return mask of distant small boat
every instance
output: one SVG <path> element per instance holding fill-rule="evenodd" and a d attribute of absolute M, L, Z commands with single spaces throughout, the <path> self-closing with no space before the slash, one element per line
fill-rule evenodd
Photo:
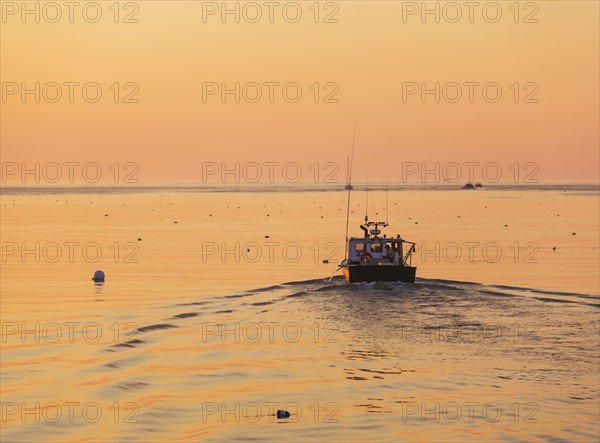
<path fill-rule="evenodd" d="M 482 183 L 478 182 L 476 182 L 475 185 L 475 187 L 479 188 L 483 187 Z"/>
<path fill-rule="evenodd" d="M 353 185 L 351 184 L 352 180 L 352 169 L 353 163 L 354 149 L 354 145 L 356 129 L 356 125 L 354 126 L 353 141 L 351 155 L 350 157 L 350 154 L 347 158 L 346 179 L 346 183 L 344 189 L 349 191 L 353 189 Z"/>
<path fill-rule="evenodd" d="M 476 189 L 476 185 L 475 185 L 471 182 L 469 182 L 465 184 L 462 188 L 463 189 L 474 189 L 472 190 Z"/>
<path fill-rule="evenodd" d="M 348 190 L 352 190 L 353 189 L 353 185 L 351 184 L 352 164 L 349 155 L 347 161 L 346 180 L 346 184 L 344 188 L 344 189 Z"/>

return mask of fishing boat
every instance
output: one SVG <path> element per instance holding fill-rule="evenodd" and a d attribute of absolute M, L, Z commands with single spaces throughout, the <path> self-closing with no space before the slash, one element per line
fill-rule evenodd
<path fill-rule="evenodd" d="M 368 221 L 368 184 L 367 188 L 367 200 L 365 220 L 360 226 L 365 236 L 357 237 L 348 237 L 351 192 L 353 188 L 350 181 L 346 187 L 348 191 L 347 204 L 345 258 L 340 264 L 338 270 L 341 268 L 346 281 L 353 282 L 399 281 L 403 282 L 414 283 L 416 275 L 416 267 L 412 267 L 412 255 L 415 251 L 415 243 L 404 240 L 399 234 L 394 237 L 387 237 L 387 233 L 382 235 L 381 228 L 390 227 L 387 221 L 388 207 L 388 188 L 386 183 L 386 222 Z M 351 181 L 352 164 L 350 163 L 348 176 Z M 352 152 L 354 151 L 355 131 L 354 132 Z"/>
<path fill-rule="evenodd" d="M 476 187 L 472 182 L 468 182 L 461 188 L 463 189 L 467 189 L 472 190 L 476 189 Z"/>
<path fill-rule="evenodd" d="M 414 283 L 416 275 L 416 267 L 411 266 L 412 256 L 415 250 L 415 243 L 404 240 L 399 234 L 394 238 L 388 238 L 384 233 L 382 237 L 380 227 L 388 228 L 389 224 L 380 222 L 369 222 L 365 216 L 365 223 L 360 226 L 364 233 L 364 237 L 352 237 L 346 240 L 346 256 L 340 265 L 345 279 L 352 282 L 399 281 L 403 282 Z"/>

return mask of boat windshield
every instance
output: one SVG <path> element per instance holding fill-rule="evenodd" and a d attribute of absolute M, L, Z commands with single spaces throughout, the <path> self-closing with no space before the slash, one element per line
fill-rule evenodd
<path fill-rule="evenodd" d="M 372 242 L 370 246 L 371 252 L 378 253 L 380 253 L 382 250 L 382 243 L 378 242 Z"/>

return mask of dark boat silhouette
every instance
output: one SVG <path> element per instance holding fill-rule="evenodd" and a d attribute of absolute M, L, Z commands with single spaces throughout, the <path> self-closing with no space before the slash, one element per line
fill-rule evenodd
<path fill-rule="evenodd" d="M 412 254 L 415 250 L 415 243 L 404 240 L 399 234 L 394 238 L 389 238 L 385 235 L 381 236 L 381 231 L 378 227 L 388 227 L 388 223 L 376 222 L 369 222 L 365 216 L 365 223 L 360 226 L 364 233 L 364 237 L 352 237 L 346 240 L 346 258 L 341 262 L 340 266 L 346 279 L 350 282 L 398 281 L 414 283 L 416 275 L 416 267 L 411 266 Z"/>
<path fill-rule="evenodd" d="M 364 237 L 348 237 L 348 232 L 350 208 L 350 197 L 353 187 L 351 183 L 352 165 L 349 158 L 347 183 L 344 189 L 348 190 L 346 226 L 346 239 L 345 258 L 340 264 L 338 270 L 341 269 L 346 280 L 353 282 L 398 281 L 414 283 L 416 274 L 416 267 L 411 266 L 412 255 L 415 250 L 415 243 L 404 240 L 399 234 L 394 238 L 389 238 L 381 233 L 380 227 L 385 228 L 389 226 L 386 215 L 386 222 L 370 222 L 366 214 L 364 223 L 360 227 L 364 233 Z M 389 207 L 387 200 L 387 184 L 386 187 L 386 214 Z M 354 130 L 352 153 L 354 152 L 355 132 Z M 367 211 L 368 209 L 368 185 L 367 187 Z"/>

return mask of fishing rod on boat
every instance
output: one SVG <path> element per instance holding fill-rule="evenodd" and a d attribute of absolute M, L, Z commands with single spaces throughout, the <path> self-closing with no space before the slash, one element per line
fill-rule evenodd
<path fill-rule="evenodd" d="M 353 135 L 352 152 L 352 157 L 349 163 L 348 179 L 348 183 L 346 187 L 348 189 L 347 206 L 346 232 L 346 237 L 345 235 L 346 243 L 348 240 L 349 224 L 350 204 L 350 200 L 352 187 L 351 180 L 352 174 L 353 158 L 355 142 L 356 128 L 356 122 L 354 125 Z"/>
<path fill-rule="evenodd" d="M 388 188 L 388 178 L 386 175 L 386 226 L 389 226 L 388 220 L 389 216 L 389 207 Z"/>
<path fill-rule="evenodd" d="M 349 168 L 349 179 L 350 189 L 352 189 L 351 183 L 353 166 L 353 160 L 355 144 L 356 124 L 357 123 L 354 123 L 353 132 L 353 141 L 351 154 Z"/>
<path fill-rule="evenodd" d="M 368 222 L 368 210 L 369 192 L 369 180 L 367 177 L 366 194 L 366 199 L 365 218 L 365 222 Z"/>

